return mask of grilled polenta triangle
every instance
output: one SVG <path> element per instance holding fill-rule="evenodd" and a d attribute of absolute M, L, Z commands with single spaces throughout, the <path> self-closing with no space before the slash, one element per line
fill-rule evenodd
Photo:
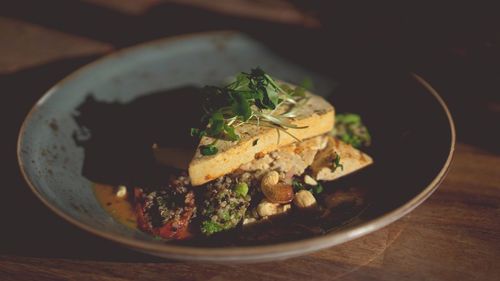
<path fill-rule="evenodd" d="M 305 93 L 309 98 L 306 103 L 297 109 L 296 116 L 287 120 L 292 124 L 305 128 L 298 129 L 290 128 L 286 129 L 286 133 L 282 131 L 280 132 L 275 128 L 245 124 L 236 128 L 236 132 L 240 137 L 239 141 L 218 140 L 215 145 L 218 151 L 215 155 L 202 155 L 199 148 L 213 143 L 214 139 L 206 136 L 202 137 L 197 150 L 189 165 L 189 175 L 193 186 L 201 185 L 212 180 L 229 173 L 239 168 L 240 166 L 281 147 L 297 141 L 327 133 L 333 129 L 334 123 L 334 107 L 322 97 L 309 93 Z"/>

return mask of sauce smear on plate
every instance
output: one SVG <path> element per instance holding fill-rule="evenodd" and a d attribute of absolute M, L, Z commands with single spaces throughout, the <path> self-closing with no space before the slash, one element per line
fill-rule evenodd
<path fill-rule="evenodd" d="M 133 228 L 137 228 L 137 221 L 136 214 L 132 205 L 128 199 L 128 195 L 123 198 L 116 197 L 117 188 L 113 186 L 99 183 L 95 183 L 93 186 L 96 197 L 101 205 L 107 212 L 111 214 L 114 219 L 123 224 L 129 227 Z"/>

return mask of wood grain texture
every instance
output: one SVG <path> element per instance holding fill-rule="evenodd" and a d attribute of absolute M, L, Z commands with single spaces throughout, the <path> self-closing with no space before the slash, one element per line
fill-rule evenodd
<path fill-rule="evenodd" d="M 71 20 L 74 15 L 64 17 L 54 12 L 53 6 L 47 5 L 47 10 L 25 15 L 20 11 L 17 15 L 20 19 L 0 18 L 0 79 L 0 89 L 9 99 L 2 109 L 16 109 L 9 117 L 9 124 L 3 128 L 3 157 L 10 163 L 2 172 L 4 180 L 3 201 L 0 207 L 0 219 L 3 223 L 0 233 L 0 281 L 49 280 L 204 280 L 240 280 L 416 280 L 500 280 L 500 157 L 492 151 L 498 151 L 498 130 L 487 131 L 482 128 L 497 124 L 500 101 L 484 103 L 487 110 L 480 104 L 485 97 L 477 98 L 481 91 L 497 89 L 481 80 L 487 76 L 485 68 L 478 64 L 482 72 L 475 81 L 468 78 L 471 73 L 465 71 L 463 76 L 446 76 L 431 83 L 446 89 L 446 83 L 457 85 L 446 98 L 455 109 L 454 113 L 459 129 L 459 139 L 477 146 L 459 144 L 449 174 L 441 186 L 428 200 L 409 215 L 381 230 L 351 242 L 306 256 L 284 261 L 262 264 L 240 265 L 193 264 L 168 261 L 135 252 L 87 234 L 56 217 L 31 194 L 19 175 L 14 153 L 15 139 L 22 118 L 39 96 L 55 82 L 80 65 L 88 62 L 88 58 L 76 60 L 68 58 L 104 53 L 111 49 L 111 45 L 99 43 L 105 39 L 115 38 L 114 42 L 133 42 L 178 33 L 181 26 L 158 21 L 164 15 L 151 13 L 142 18 L 144 27 L 120 34 L 109 32 L 105 24 L 131 27 L 127 23 L 137 24 L 136 17 L 124 17 L 92 8 L 90 4 L 127 14 L 138 15 L 154 8 L 161 0 L 84 0 L 86 11 L 94 10 L 102 30 L 92 25 L 96 17 L 88 17 L 88 22 L 77 24 Z M 290 5 L 272 4 L 284 1 L 255 1 L 237 0 L 241 5 L 222 5 L 217 1 L 175 1 L 171 2 L 213 11 L 219 16 L 223 14 L 300 25 L 314 25 L 317 21 L 307 24 L 310 20 Z M 463 86 L 456 77 L 460 77 L 472 83 L 462 91 L 472 92 L 476 98 L 463 102 L 458 94 Z M 229 25 L 215 24 L 209 28 L 237 28 L 246 25 L 228 20 Z M 434 72 L 453 73 L 452 69 L 436 67 L 440 60 L 430 59 Z M 202 24 L 214 21 L 215 17 L 195 14 Z M 352 17 L 359 19 L 367 14 L 356 17 L 340 9 L 337 17 L 345 14 L 351 24 Z M 283 12 L 277 15 L 269 7 L 273 5 Z M 150 30 L 168 29 L 167 33 L 155 33 Z M 30 208 L 17 208 L 21 201 Z M 471 72 L 478 71 L 471 65 L 466 65 Z M 481 150 L 478 146 L 489 147 L 490 151 Z M 258 33 L 262 32 L 262 25 L 257 24 Z M 32 4 L 38 1 L 21 1 Z M 85 39 L 89 34 L 95 39 Z M 325 12 L 329 19 L 332 12 Z M 483 56 L 489 62 L 491 56 Z M 113 23 L 110 18 L 121 21 Z M 248 3 L 259 2 L 257 6 Z M 167 5 L 165 11 L 173 8 Z"/>
<path fill-rule="evenodd" d="M 249 18 L 294 25 L 302 25 L 310 27 L 318 27 L 320 24 L 316 18 L 302 11 L 288 0 L 272 0 L 260 1 L 238 0 L 219 0 L 215 1 L 197 0 L 99 0 L 80 0 L 127 14 L 136 15 L 140 15 L 161 4 L 173 4 L 212 11 L 216 13 L 238 17 Z"/>
<path fill-rule="evenodd" d="M 500 225 L 498 221 L 500 214 L 500 156 L 492 155 L 474 147 L 460 144 L 448 176 L 436 193 L 408 216 L 377 232 L 342 245 L 299 258 L 271 263 L 244 265 L 193 264 L 174 262 L 143 256 L 127 261 L 113 261 L 113 253 L 101 252 L 95 248 L 95 256 L 83 258 L 34 257 L 27 255 L 0 255 L 0 280 L 184 280 L 326 280 L 498 280 L 500 269 L 497 262 L 500 257 Z M 119 246 L 112 245 L 110 249 Z"/>
<path fill-rule="evenodd" d="M 139 1 L 135 0 L 105 0 L 107 1 L 99 0 L 81 0 L 83 1 L 114 10 L 119 11 L 123 13 L 135 15 L 143 14 L 144 13 L 153 6 L 162 2 L 166 0 L 143 0 Z"/>
<path fill-rule="evenodd" d="M 68 34 L 27 23 L 7 18 L 0 17 L 0 73 L 9 73 L 52 61 L 82 56 L 94 55 L 107 53 L 113 49 L 111 45 L 85 38 Z"/>
<path fill-rule="evenodd" d="M 231 15 L 232 16 L 244 17 L 256 19 L 283 23 L 288 24 L 302 25 L 310 27 L 318 27 L 320 24 L 318 20 L 314 17 L 305 13 L 293 5 L 291 1 L 281 0 L 252 1 L 244 0 L 220 0 L 216 1 L 194 0 L 171 0 L 168 2 L 172 2 L 184 5 L 188 5 L 213 11 L 218 13 Z"/>

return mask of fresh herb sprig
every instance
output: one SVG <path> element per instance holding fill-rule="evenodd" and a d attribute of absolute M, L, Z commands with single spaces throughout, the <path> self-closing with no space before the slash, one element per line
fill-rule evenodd
<path fill-rule="evenodd" d="M 311 192 L 316 195 L 317 195 L 321 194 L 324 190 L 324 187 L 320 184 L 322 183 L 318 183 L 314 186 L 306 185 L 302 183 L 303 182 L 297 179 L 293 179 L 292 181 L 292 185 L 294 192 L 297 192 L 301 190 L 307 190 Z"/>
<path fill-rule="evenodd" d="M 201 150 L 202 155 L 212 155 L 218 152 L 215 145 L 218 139 L 233 141 L 238 141 L 240 137 L 235 129 L 244 124 L 249 124 L 277 129 L 278 133 L 283 132 L 296 138 L 286 130 L 290 128 L 296 129 L 307 128 L 292 124 L 289 119 L 297 116 L 297 109 L 306 102 L 308 98 L 305 93 L 305 88 L 301 87 L 292 88 L 284 84 L 280 84 L 260 68 L 255 68 L 249 73 L 243 72 L 237 75 L 235 81 L 224 87 L 207 86 L 204 90 L 205 100 L 203 107 L 205 111 L 204 121 L 207 125 L 206 129 L 191 128 L 191 135 L 198 137 L 208 136 L 215 139 L 213 143 L 204 146 Z"/>

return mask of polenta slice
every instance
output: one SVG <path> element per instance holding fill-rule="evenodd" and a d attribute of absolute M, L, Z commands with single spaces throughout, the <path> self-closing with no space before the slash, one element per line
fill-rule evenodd
<path fill-rule="evenodd" d="M 296 141 L 320 135 L 332 131 L 334 124 L 334 107 L 321 97 L 310 93 L 305 93 L 308 98 L 306 103 L 297 108 L 296 116 L 287 120 L 289 123 L 304 128 L 287 128 L 285 132 L 274 128 L 249 124 L 244 124 L 234 129 L 240 137 L 239 141 L 218 140 L 215 144 L 218 153 L 211 155 L 203 155 L 200 151 L 200 147 L 213 144 L 215 139 L 210 137 L 205 136 L 201 138 L 198 148 L 192 160 L 189 165 L 189 177 L 193 186 L 201 185 L 235 170 L 243 164 L 248 163 L 254 159 L 262 156 L 282 146 L 287 145 Z"/>
<path fill-rule="evenodd" d="M 311 167 L 312 175 L 316 180 L 331 181 L 339 178 L 361 169 L 373 163 L 372 158 L 368 155 L 355 148 L 351 145 L 343 142 L 335 138 L 330 136 L 326 148 L 317 153 Z"/>

